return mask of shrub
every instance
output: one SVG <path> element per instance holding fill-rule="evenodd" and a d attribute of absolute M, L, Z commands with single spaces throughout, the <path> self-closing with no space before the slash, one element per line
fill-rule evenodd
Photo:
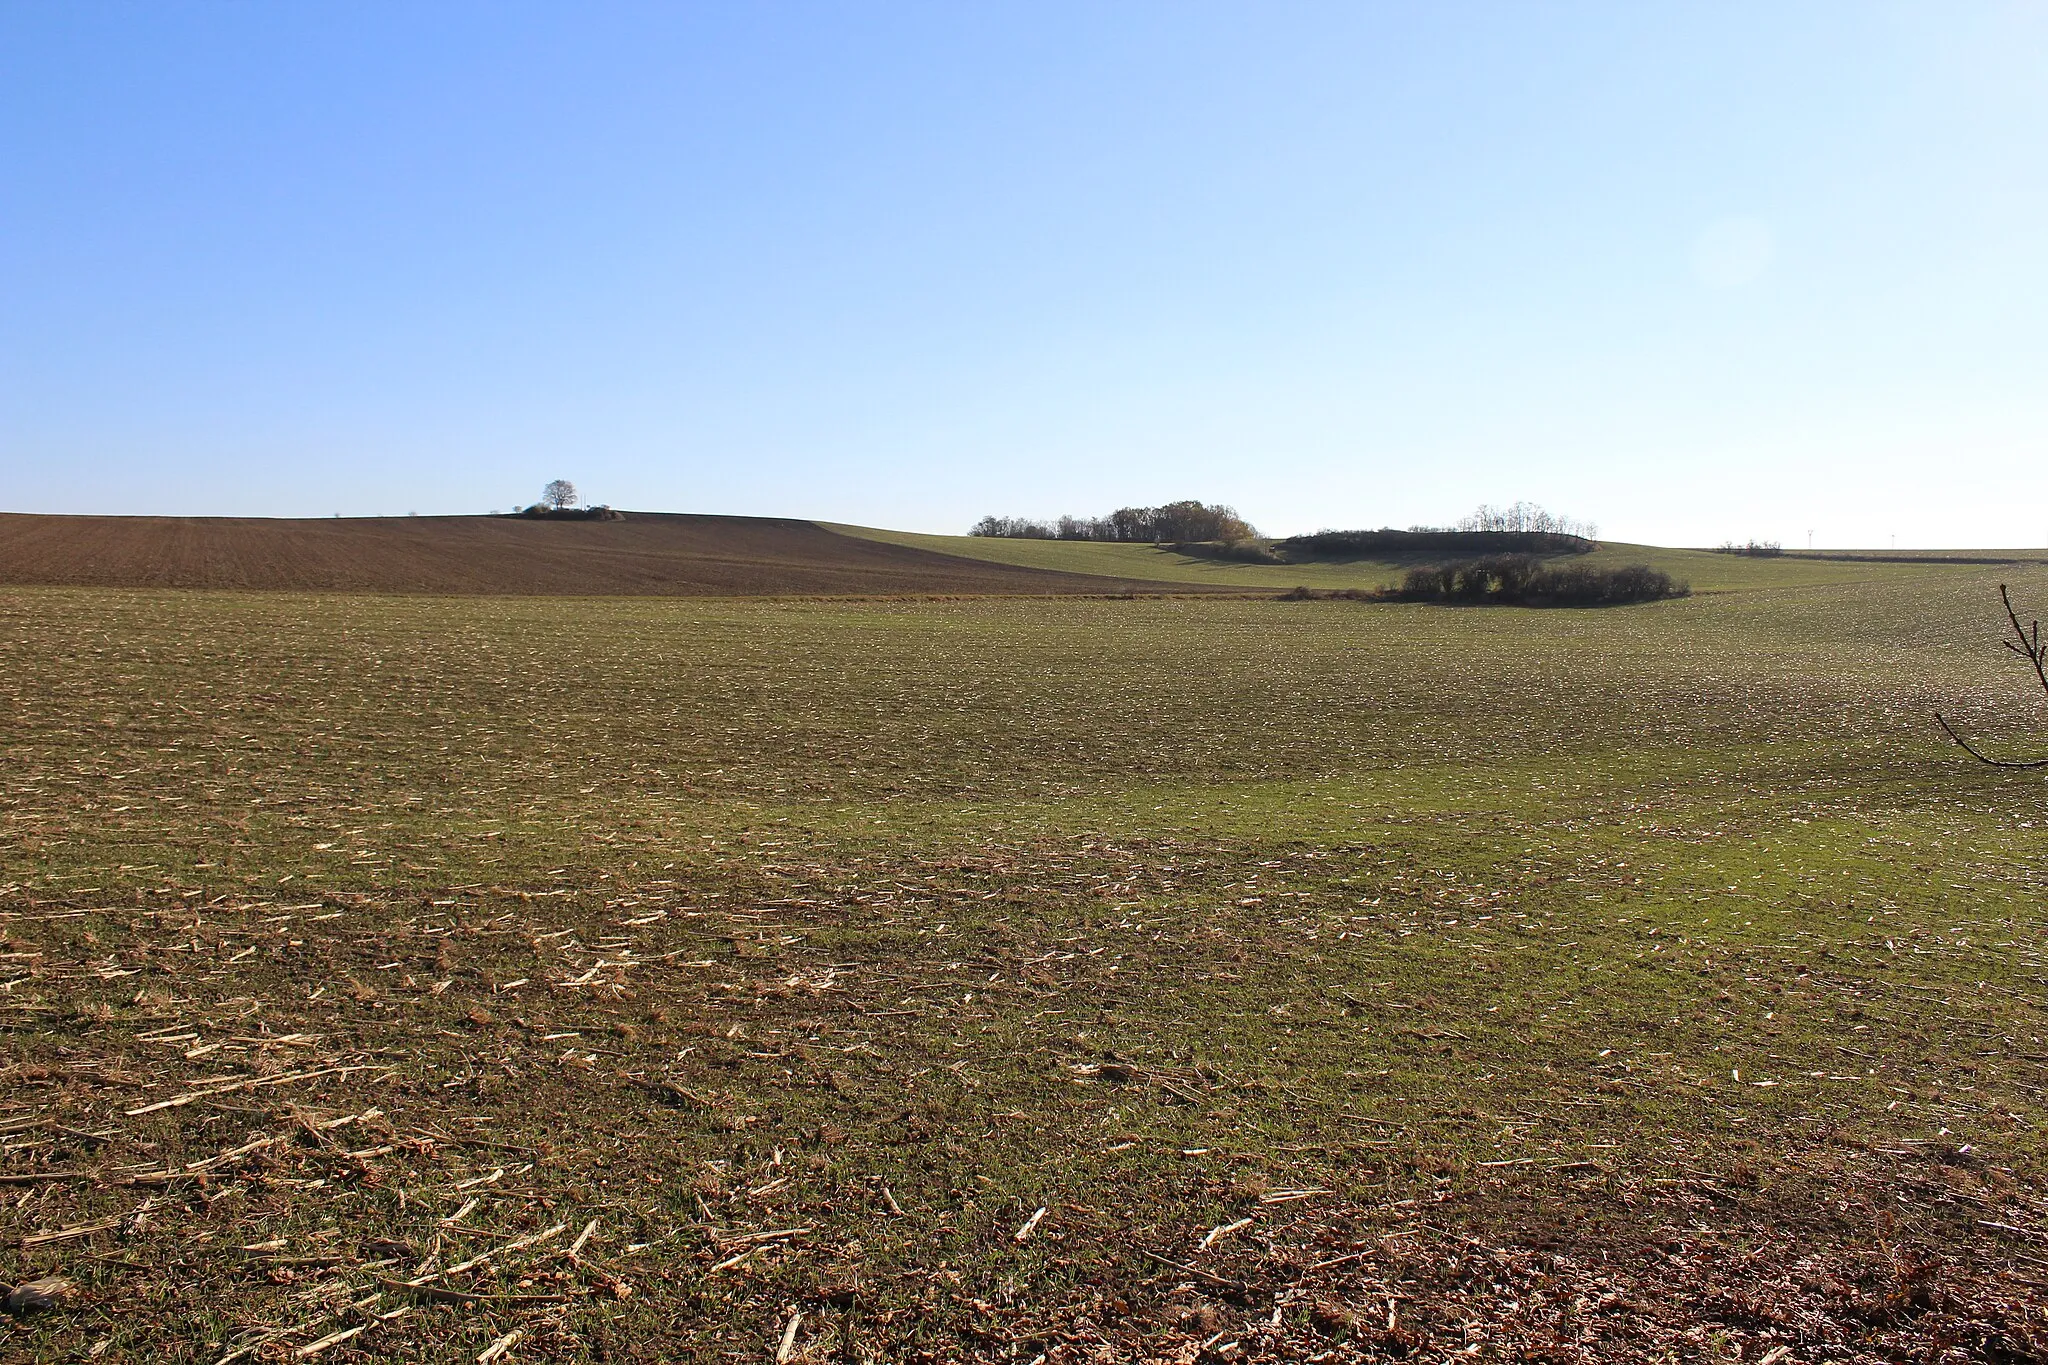
<path fill-rule="evenodd" d="M 1731 540 L 1715 548 L 1718 553 L 1757 557 L 1775 557 L 1782 556 L 1784 552 L 1781 543 L 1774 541 L 1760 541 L 1753 539 L 1739 545 Z"/>
<path fill-rule="evenodd" d="M 608 506 L 600 505 L 582 508 L 553 508 L 543 504 L 534 504 L 518 511 L 515 515 L 524 518 L 558 520 L 596 520 L 613 521 L 625 519 L 625 514 Z"/>
<path fill-rule="evenodd" d="M 1502 555 L 1418 567 L 1409 571 L 1400 587 L 1383 595 L 1390 600 L 1538 606 L 1605 606 L 1689 596 L 1689 587 L 1664 572 L 1645 565 L 1598 567 L 1583 564 L 1547 565 L 1532 555 Z"/>
<path fill-rule="evenodd" d="M 1359 601 L 1379 600 L 1382 594 L 1360 589 L 1314 589 L 1304 586 L 1298 586 L 1279 596 L 1277 600 L 1286 601 L 1350 600 Z"/>

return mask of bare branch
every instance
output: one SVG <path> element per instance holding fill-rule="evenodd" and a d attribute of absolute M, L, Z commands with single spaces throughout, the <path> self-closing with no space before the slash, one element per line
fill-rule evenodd
<path fill-rule="evenodd" d="M 2026 769 L 2048 768 L 2048 758 L 2029 760 L 2004 760 L 1991 757 L 1978 750 L 1967 741 L 1937 711 L 1936 716 L 1937 721 L 1955 743 L 1972 756 L 1991 766 Z"/>
<path fill-rule="evenodd" d="M 2048 693 L 2048 649 L 2044 649 L 2040 639 L 2040 625 L 2038 620 L 2031 622 L 2031 629 L 2023 627 L 2011 602 L 2007 585 L 2000 584 L 2000 594 L 2018 642 L 2007 642 L 2007 647 L 2028 658 L 2044 691 Z"/>
<path fill-rule="evenodd" d="M 2011 601 L 2008 586 L 2001 583 L 1999 590 L 2015 639 L 2001 641 L 2004 647 L 2028 659 L 2044 691 L 2048 693 L 2048 646 L 2042 645 L 2039 620 L 2023 625 Z M 1938 711 L 1936 720 L 1953 741 L 1967 753 L 1987 765 L 2006 768 L 2029 769 L 2048 768 L 2048 757 L 2026 760 L 2009 760 L 1993 758 L 1973 746 L 1960 735 Z"/>

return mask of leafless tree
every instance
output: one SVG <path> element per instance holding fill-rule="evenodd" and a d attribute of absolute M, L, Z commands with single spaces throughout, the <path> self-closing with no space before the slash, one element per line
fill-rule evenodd
<path fill-rule="evenodd" d="M 556 479 L 547 484 L 543 492 L 543 500 L 553 510 L 563 510 L 575 505 L 578 496 L 576 488 L 571 482 L 561 479 Z"/>
<path fill-rule="evenodd" d="M 1206 505 L 1197 500 L 1183 500 L 1156 507 L 1124 507 L 1102 517 L 1062 516 L 1055 522 L 1019 517 L 985 516 L 968 533 L 975 536 L 1141 543 L 1174 542 L 1236 542 L 1257 540 L 1257 531 L 1226 504 Z"/>
<path fill-rule="evenodd" d="M 1507 508 L 1497 508 L 1482 504 L 1474 514 L 1463 519 L 1457 529 L 1467 532 L 1490 532 L 1531 533 L 1576 536 L 1589 541 L 1597 539 L 1597 527 L 1592 523 L 1550 513 L 1539 505 L 1519 500 Z"/>
<path fill-rule="evenodd" d="M 2010 599 L 2007 585 L 2001 584 L 1999 589 L 2014 638 L 2001 640 L 2005 647 L 2027 660 L 2044 692 L 2048 694 L 2048 646 L 2042 642 L 2039 620 L 2035 620 L 2023 625 Z M 1953 741 L 1972 756 L 1989 765 L 2010 768 L 2048 768 L 2048 757 L 2020 760 L 1994 758 L 1982 752 L 1965 740 L 1938 711 L 1935 718 Z"/>

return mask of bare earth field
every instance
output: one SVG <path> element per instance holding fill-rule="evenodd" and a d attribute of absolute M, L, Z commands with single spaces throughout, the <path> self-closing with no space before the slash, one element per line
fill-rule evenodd
<path fill-rule="evenodd" d="M 847 536 L 807 521 L 634 512 L 621 521 L 531 520 L 509 517 L 274 519 L 0 515 L 0 584 L 448 594 L 573 595 L 905 595 L 1160 592 L 1161 585 L 976 560 L 926 549 Z"/>
<path fill-rule="evenodd" d="M 1935 706 L 2000 753 L 2040 747 L 2048 720 L 1998 646 L 1997 583 L 2048 604 L 2043 567 L 1823 563 L 1758 568 L 1690 599 L 1596 613 L 1210 599 L 848 602 L 0 588 L 0 1280 L 62 1279 L 50 1308 L 0 1319 L 0 1356 L 45 1361 L 1448 1361 L 2048 1361 L 2048 962 L 2043 943 L 2048 781 L 1970 763 L 1933 728 Z"/>

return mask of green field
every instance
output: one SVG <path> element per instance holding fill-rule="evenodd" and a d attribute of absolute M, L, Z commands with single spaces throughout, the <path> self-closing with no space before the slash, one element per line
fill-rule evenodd
<path fill-rule="evenodd" d="M 1415 560 L 1331 560 L 1279 565 L 1253 564 L 1202 558 L 1155 545 L 950 536 L 833 524 L 828 529 L 867 539 L 1016 566 L 1174 583 L 1192 583 L 1284 591 L 1291 587 L 1372 589 L 1393 585 Z M 1878 568 L 1892 585 L 1923 565 L 1790 555 L 1773 558 L 1754 558 L 1695 550 L 1603 542 L 1582 562 L 1596 565 L 1649 564 L 1702 591 L 1860 583 Z M 2010 559 L 2025 565 L 2048 564 L 2048 552 L 2037 550 L 1953 552 L 1971 557 Z M 1921 552 L 1937 562 L 1945 552 Z M 1844 553 L 1879 555 L 1886 551 Z"/>
<path fill-rule="evenodd" d="M 1997 584 L 2048 608 L 2048 567 L 1851 564 L 1641 551 L 1698 589 L 1691 599 L 1593 613 L 1239 600 L 864 602 L 356 597 L 0 589 L 0 972 L 8 1277 L 71 1279 L 59 1309 L 0 1322 L 0 1354 L 36 1360 L 529 1360 L 1887 1360 L 2048 1360 L 2046 776 L 1975 765 L 1934 729 L 1937 705 L 2001 751 L 2048 751 L 2048 708 L 1998 642 Z M 1012 561 L 1172 580 L 1344 587 L 1373 568 L 1216 566 L 1141 547 L 977 542 Z"/>

